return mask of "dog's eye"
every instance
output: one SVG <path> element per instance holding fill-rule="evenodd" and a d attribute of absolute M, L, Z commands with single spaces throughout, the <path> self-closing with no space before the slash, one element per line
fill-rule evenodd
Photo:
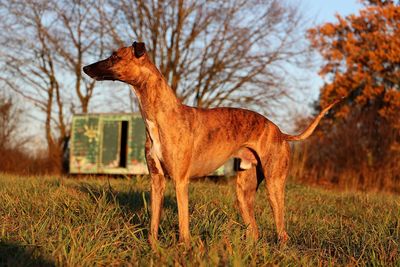
<path fill-rule="evenodd" d="M 113 62 L 114 60 L 114 62 L 119 60 L 121 58 L 116 54 L 112 54 L 110 58 Z"/>

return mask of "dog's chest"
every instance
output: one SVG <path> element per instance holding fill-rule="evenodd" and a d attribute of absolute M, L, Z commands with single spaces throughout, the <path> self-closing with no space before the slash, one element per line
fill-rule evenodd
<path fill-rule="evenodd" d="M 150 120 L 146 119 L 146 123 L 147 127 L 150 137 L 152 145 L 151 147 L 151 151 L 150 151 L 152 155 L 158 158 L 158 160 L 162 161 L 162 154 L 161 145 L 158 128 L 157 127 L 155 123 Z"/>

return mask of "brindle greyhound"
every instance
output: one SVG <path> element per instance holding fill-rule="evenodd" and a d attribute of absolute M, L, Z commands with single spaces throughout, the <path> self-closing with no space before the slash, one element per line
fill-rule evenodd
<path fill-rule="evenodd" d="M 182 104 L 159 71 L 148 57 L 144 43 L 134 42 L 132 46 L 120 48 L 108 58 L 83 68 L 85 73 L 96 80 L 117 80 L 131 85 L 139 100 L 140 110 L 146 125 L 146 137 L 145 154 L 151 178 L 151 226 L 149 239 L 153 246 L 157 240 L 159 224 L 165 186 L 165 177 L 169 176 L 175 183 L 178 208 L 180 240 L 188 245 L 190 237 L 189 229 L 188 184 L 190 178 L 204 176 L 212 172 L 231 157 L 240 159 L 240 170 L 237 175 L 236 188 L 238 204 L 244 223 L 248 225 L 247 234 L 256 239 L 259 235 L 254 215 L 254 202 L 256 190 L 261 182 L 265 179 L 270 203 L 273 213 L 279 240 L 284 243 L 288 238 L 284 222 L 284 198 L 285 182 L 288 170 L 290 153 L 288 141 L 302 140 L 310 136 L 323 116 L 337 101 L 324 108 L 304 132 L 294 136 L 282 133 L 276 125 L 258 113 L 244 109 L 232 108 L 219 108 L 207 109 L 190 107 Z"/>

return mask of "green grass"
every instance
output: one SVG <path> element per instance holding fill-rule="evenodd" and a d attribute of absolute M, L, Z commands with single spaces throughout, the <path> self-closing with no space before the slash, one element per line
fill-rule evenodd
<path fill-rule="evenodd" d="M 230 266 L 280 265 L 303 266 L 371 265 L 375 266 L 400 265 L 399 245 L 400 241 L 400 198 L 393 195 L 337 192 L 303 186 L 292 182 L 287 185 L 287 202 L 286 215 L 288 232 L 291 238 L 286 248 L 277 244 L 271 212 L 267 200 L 264 184 L 260 187 L 256 201 L 256 215 L 261 234 L 260 240 L 255 244 L 244 240 L 245 227 L 234 205 L 235 196 L 233 183 L 222 185 L 208 181 L 192 183 L 190 187 L 190 228 L 192 236 L 192 248 L 186 249 L 178 243 L 178 223 L 176 201 L 172 182 L 168 183 L 160 232 L 161 245 L 157 253 L 151 250 L 147 241 L 147 234 L 150 216 L 149 205 L 149 181 L 145 177 L 134 179 L 113 179 L 108 183 L 107 179 L 64 179 L 52 177 L 23 177 L 0 174 L 0 265 L 19 266 L 40 266 L 65 265 L 72 266 L 111 265 L 139 265 Z"/>

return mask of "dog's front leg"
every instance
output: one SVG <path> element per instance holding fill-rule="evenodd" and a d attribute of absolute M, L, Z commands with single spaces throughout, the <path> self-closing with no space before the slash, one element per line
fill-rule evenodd
<path fill-rule="evenodd" d="M 147 136 L 145 147 L 145 151 L 146 159 L 151 180 L 151 222 L 149 236 L 149 240 L 152 247 L 154 249 L 156 248 L 158 239 L 158 232 L 163 203 L 164 193 L 166 184 L 166 180 L 160 163 L 156 156 L 153 154 L 151 139 Z"/>
<path fill-rule="evenodd" d="M 178 208 L 179 226 L 180 237 L 180 241 L 184 243 L 188 247 L 190 243 L 189 220 L 188 195 L 188 179 L 184 179 L 180 181 L 176 181 L 175 185 L 176 187 L 176 192 Z"/>
<path fill-rule="evenodd" d="M 151 223 L 149 239 L 152 246 L 154 249 L 158 238 L 158 233 L 159 225 L 161 214 L 163 203 L 165 184 L 166 184 L 164 175 L 160 174 L 151 174 Z"/>

